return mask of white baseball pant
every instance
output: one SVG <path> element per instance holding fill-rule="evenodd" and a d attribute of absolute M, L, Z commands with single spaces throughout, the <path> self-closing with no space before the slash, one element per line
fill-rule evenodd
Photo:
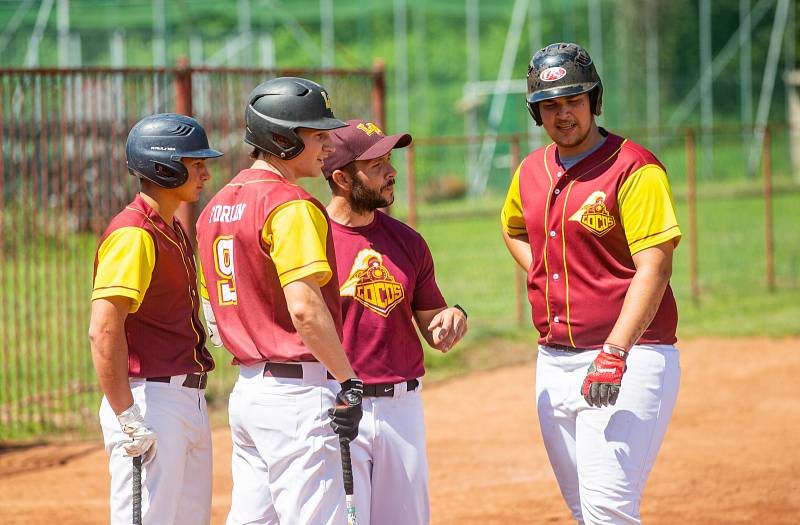
<path fill-rule="evenodd" d="M 419 392 L 421 386 L 409 393 L 404 382 L 395 385 L 393 397 L 363 397 L 363 417 L 360 424 L 358 437 L 350 444 L 354 478 L 354 499 L 359 525 L 427 525 L 429 521 L 428 472 L 422 399 Z"/>
<path fill-rule="evenodd" d="M 618 399 L 614 406 L 590 407 L 581 394 L 581 388 L 588 368 L 598 354 L 597 350 L 578 353 L 561 351 L 545 346 L 539 346 L 536 376 L 537 409 L 544 443 L 563 496 L 575 520 L 581 524 L 640 524 L 640 503 L 643 490 L 662 442 L 676 402 L 680 378 L 679 352 L 672 345 L 635 345 L 627 357 L 627 370 L 623 376 Z"/>
<path fill-rule="evenodd" d="M 141 409 L 146 424 L 157 436 L 156 453 L 142 468 L 142 525 L 208 525 L 210 521 L 212 486 L 212 444 L 204 390 L 181 386 L 186 375 L 172 376 L 170 383 L 149 382 L 131 377 L 130 383 L 134 401 Z M 132 520 L 132 458 L 124 456 L 124 444 L 131 440 L 122 431 L 116 416 L 104 396 L 99 413 L 106 451 L 109 456 L 111 525 L 129 525 Z"/>
<path fill-rule="evenodd" d="M 233 442 L 232 463 L 233 490 L 231 508 L 227 520 L 228 525 L 260 524 L 271 525 L 342 525 L 346 523 L 345 495 L 338 438 L 330 426 L 327 410 L 335 405 L 335 393 L 341 388 L 336 381 L 327 379 L 327 371 L 321 363 L 302 363 L 303 379 L 263 376 L 264 363 L 252 366 L 240 366 L 240 375 L 229 399 L 229 418 Z"/>

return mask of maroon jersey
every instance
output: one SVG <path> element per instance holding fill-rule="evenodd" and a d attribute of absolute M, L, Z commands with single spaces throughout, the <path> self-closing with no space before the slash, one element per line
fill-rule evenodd
<path fill-rule="evenodd" d="M 655 180 L 664 175 L 664 168 L 652 154 L 643 147 L 610 133 L 604 145 L 568 170 L 561 166 L 554 143 L 537 150 L 524 159 L 519 169 L 519 192 L 533 259 L 528 274 L 528 291 L 534 324 L 540 333 L 539 344 L 552 343 L 584 348 L 598 348 L 602 346 L 617 320 L 626 294 L 636 270 L 631 253 L 631 246 L 646 246 L 671 239 L 677 241 L 681 232 L 674 221 L 669 198 L 646 200 L 637 185 L 625 184 L 646 177 Z M 672 344 L 676 343 L 677 306 L 669 284 L 654 318 L 639 340 L 638 344 Z M 635 199 L 640 210 L 645 208 L 660 220 L 644 224 L 624 223 L 619 212 L 624 190 L 626 199 Z"/>
<path fill-rule="evenodd" d="M 209 371 L 214 368 L 213 358 L 205 347 L 205 332 L 199 317 L 199 300 L 193 251 L 182 225 L 175 218 L 172 226 L 167 225 L 139 194 L 133 202 L 113 219 L 100 240 L 99 248 L 113 232 L 125 228 L 136 228 L 146 231 L 153 239 L 156 256 L 149 285 L 137 309 L 126 317 L 125 328 L 129 360 L 129 376 L 134 377 L 157 377 Z M 99 258 L 96 254 L 94 269 L 95 277 L 98 269 Z"/>
<path fill-rule="evenodd" d="M 415 310 L 431 310 L 445 307 L 446 303 L 435 281 L 433 260 L 425 241 L 415 230 L 377 210 L 373 222 L 364 227 L 347 227 L 332 221 L 341 298 L 344 333 L 344 347 L 357 376 L 367 383 L 394 383 L 424 376 L 423 350 L 412 318 Z"/>
<path fill-rule="evenodd" d="M 327 222 L 327 213 L 324 207 L 301 187 L 290 183 L 278 174 L 266 170 L 248 169 L 241 172 L 225 187 L 214 196 L 200 215 L 197 223 L 198 251 L 210 301 L 224 345 L 234 356 L 234 362 L 250 366 L 263 361 L 289 362 L 312 361 L 317 360 L 306 347 L 294 326 L 289 313 L 278 271 L 263 238 L 265 224 L 276 209 L 292 201 L 308 201 L 321 211 Z M 322 294 L 341 339 L 341 313 L 336 281 L 332 278 L 320 287 Z M 334 248 L 330 230 L 327 227 L 326 251 L 331 269 L 335 276 Z"/>

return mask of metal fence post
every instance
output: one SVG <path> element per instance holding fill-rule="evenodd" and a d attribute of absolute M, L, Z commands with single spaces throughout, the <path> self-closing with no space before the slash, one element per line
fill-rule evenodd
<path fill-rule="evenodd" d="M 687 127 L 685 140 L 686 146 L 687 174 L 687 196 L 688 214 L 689 254 L 689 273 L 691 298 L 694 303 L 699 303 L 698 262 L 698 247 L 696 177 L 696 152 L 694 131 Z"/>
<path fill-rule="evenodd" d="M 766 274 L 766 282 L 768 291 L 774 292 L 776 288 L 774 266 L 774 249 L 772 195 L 773 191 L 772 184 L 771 132 L 768 127 L 764 130 L 762 164 L 763 188 L 765 215 L 765 252 Z"/>
<path fill-rule="evenodd" d="M 524 326 L 524 303 L 525 297 L 523 292 L 526 282 L 526 276 L 522 268 L 514 260 L 514 279 L 515 301 L 515 306 L 517 325 Z M 511 169 L 510 176 L 512 178 L 520 162 L 520 139 L 519 135 L 515 135 L 511 137 L 510 148 L 510 159 Z"/>
<path fill-rule="evenodd" d="M 408 215 L 407 222 L 412 228 L 416 228 L 417 224 L 417 206 L 415 176 L 415 147 L 413 143 L 406 148 L 407 172 L 407 195 Z"/>
<path fill-rule="evenodd" d="M 379 127 L 385 129 L 386 123 L 385 106 L 384 102 L 385 98 L 385 65 L 383 61 L 379 59 L 374 62 L 373 69 L 373 76 L 371 94 L 371 102 L 373 117 Z"/>
<path fill-rule="evenodd" d="M 175 109 L 176 113 L 188 116 L 192 116 L 193 112 L 192 103 L 192 71 L 186 57 L 179 57 L 176 62 L 176 68 L 174 74 L 175 100 Z M 175 214 L 187 231 L 190 241 L 194 244 L 196 236 L 195 233 L 195 223 L 197 215 L 197 207 L 196 203 L 183 202 L 179 207 Z"/>

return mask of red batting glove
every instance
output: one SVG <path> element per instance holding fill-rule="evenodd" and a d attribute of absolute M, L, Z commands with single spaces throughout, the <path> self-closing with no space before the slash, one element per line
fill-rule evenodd
<path fill-rule="evenodd" d="M 615 404 L 619 393 L 622 376 L 627 369 L 625 361 L 627 357 L 628 351 L 615 345 L 605 344 L 590 367 L 584 380 L 581 392 L 589 405 L 599 407 Z"/>

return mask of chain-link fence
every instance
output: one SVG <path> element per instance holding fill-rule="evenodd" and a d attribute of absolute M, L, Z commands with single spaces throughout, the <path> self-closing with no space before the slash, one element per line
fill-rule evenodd
<path fill-rule="evenodd" d="M 137 190 L 136 180 L 125 169 L 125 142 L 131 126 L 146 114 L 175 111 L 194 115 L 209 130 L 211 144 L 227 155 L 208 164 L 213 177 L 209 195 L 249 163 L 243 139 L 243 119 L 246 95 L 258 83 L 274 76 L 302 76 L 322 82 L 331 94 L 334 109 L 341 118 L 361 117 L 380 122 L 383 118 L 383 71 L 318 70 L 198 69 L 180 68 L 144 69 L 0 70 L 0 147 L 3 153 L 0 171 L 0 251 L 3 299 L 0 303 L 0 440 L 25 438 L 52 431 L 93 432 L 99 397 L 87 338 L 94 253 L 97 240 L 111 218 L 129 202 Z M 228 381 L 231 372 L 211 376 L 210 394 L 222 389 L 217 382 Z M 216 355 L 221 366 L 230 360 L 222 349 Z"/>

